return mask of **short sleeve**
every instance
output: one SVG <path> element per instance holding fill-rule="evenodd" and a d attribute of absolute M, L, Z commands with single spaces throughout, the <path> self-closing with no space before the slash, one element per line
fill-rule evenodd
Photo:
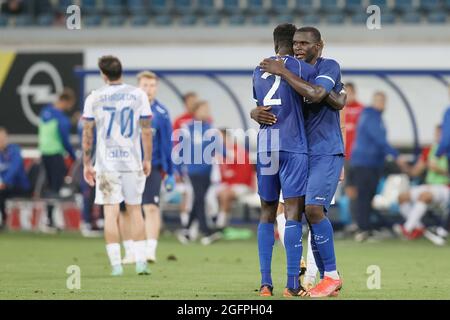
<path fill-rule="evenodd" d="M 140 111 L 140 115 L 139 115 L 141 119 L 144 118 L 151 118 L 152 116 L 151 107 L 147 96 L 141 89 L 140 92 L 140 98 L 141 102 L 140 104 L 141 106 Z"/>
<path fill-rule="evenodd" d="M 340 78 L 340 66 L 336 61 L 332 60 L 327 60 L 319 65 L 316 78 L 315 79 L 315 84 L 321 86 L 325 88 L 327 92 L 331 92 L 331 91 L 335 86 L 338 82 Z"/>
<path fill-rule="evenodd" d="M 94 98 L 92 94 L 90 94 L 85 100 L 83 111 L 83 119 L 86 120 L 91 121 L 95 120 L 95 117 L 93 111 L 93 102 Z"/>

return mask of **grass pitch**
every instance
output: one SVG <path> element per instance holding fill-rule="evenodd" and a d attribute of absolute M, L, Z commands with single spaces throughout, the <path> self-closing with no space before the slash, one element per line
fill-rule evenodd
<path fill-rule="evenodd" d="M 245 241 L 223 241 L 206 247 L 199 244 L 181 245 L 172 236 L 165 236 L 160 241 L 158 251 L 158 262 L 151 266 L 152 276 L 137 276 L 134 272 L 134 266 L 126 266 L 124 277 L 114 278 L 109 276 L 110 270 L 107 259 L 103 239 L 86 239 L 77 234 L 63 234 L 54 236 L 11 232 L 0 234 L 0 299 L 260 299 L 257 295 L 259 284 L 259 269 L 256 239 Z M 336 245 L 338 267 L 344 280 L 344 288 L 338 299 L 450 299 L 450 278 L 447 273 L 450 268 L 450 246 L 436 247 L 424 240 L 409 242 L 397 240 L 361 244 L 346 240 L 337 240 Z M 282 247 L 278 242 L 274 249 L 273 265 L 274 299 L 283 299 L 282 292 L 285 282 L 285 255 Z M 67 277 L 66 269 L 73 264 L 81 268 L 81 290 L 71 290 L 66 287 Z M 377 265 L 381 271 L 381 289 L 368 290 L 367 285 L 367 267 Z"/>

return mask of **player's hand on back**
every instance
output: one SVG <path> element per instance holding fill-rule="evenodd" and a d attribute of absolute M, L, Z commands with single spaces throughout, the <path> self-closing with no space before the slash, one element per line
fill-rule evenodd
<path fill-rule="evenodd" d="M 84 166 L 83 173 L 85 181 L 89 184 L 88 185 L 92 187 L 95 186 L 95 176 L 96 174 L 94 169 L 91 164 L 86 166 Z"/>
<path fill-rule="evenodd" d="M 270 111 L 272 107 L 271 106 L 261 107 L 263 106 L 259 106 L 251 110 L 250 114 L 252 119 L 253 119 L 260 124 L 271 125 L 275 124 L 277 120 L 277 119 L 274 114 L 270 112 Z"/>
<path fill-rule="evenodd" d="M 275 59 L 277 60 L 271 59 L 265 59 L 261 62 L 260 63 L 260 67 L 264 72 L 268 72 L 275 75 L 282 75 L 283 71 L 285 70 L 284 61 L 281 59 Z"/>
<path fill-rule="evenodd" d="M 147 160 L 144 160 L 143 163 L 143 171 L 145 175 L 146 176 L 148 177 L 150 175 L 151 171 L 151 162 Z"/>

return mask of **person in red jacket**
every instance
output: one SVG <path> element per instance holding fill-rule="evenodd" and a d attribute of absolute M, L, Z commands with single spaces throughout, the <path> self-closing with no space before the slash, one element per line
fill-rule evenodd
<path fill-rule="evenodd" d="M 225 153 L 223 161 L 221 162 L 219 166 L 221 177 L 221 184 L 218 186 L 217 195 L 219 202 L 219 213 L 217 217 L 216 224 L 217 228 L 222 229 L 226 227 L 231 211 L 231 207 L 233 203 L 239 196 L 253 191 L 255 187 L 255 172 L 254 167 L 250 162 L 248 152 L 236 142 L 234 137 L 225 129 L 221 129 L 222 136 L 224 141 L 224 147 Z"/>

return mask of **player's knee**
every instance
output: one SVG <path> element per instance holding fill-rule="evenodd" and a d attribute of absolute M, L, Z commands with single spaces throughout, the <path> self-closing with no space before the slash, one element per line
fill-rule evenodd
<path fill-rule="evenodd" d="M 424 192 L 420 194 L 418 198 L 418 201 L 424 202 L 428 204 L 432 202 L 433 198 L 432 194 L 429 192 Z"/>
<path fill-rule="evenodd" d="M 410 201 L 410 199 L 409 192 L 403 192 L 402 194 L 401 192 L 398 198 L 399 204 L 402 204 L 406 202 Z"/>
<path fill-rule="evenodd" d="M 260 221 L 264 223 L 274 223 L 276 219 L 277 206 L 277 202 L 268 202 L 262 201 Z"/>
<path fill-rule="evenodd" d="M 305 212 L 306 216 L 306 217 L 309 223 L 314 224 L 319 222 L 323 219 L 324 215 L 324 211 L 322 206 L 310 206 L 306 206 Z"/>

